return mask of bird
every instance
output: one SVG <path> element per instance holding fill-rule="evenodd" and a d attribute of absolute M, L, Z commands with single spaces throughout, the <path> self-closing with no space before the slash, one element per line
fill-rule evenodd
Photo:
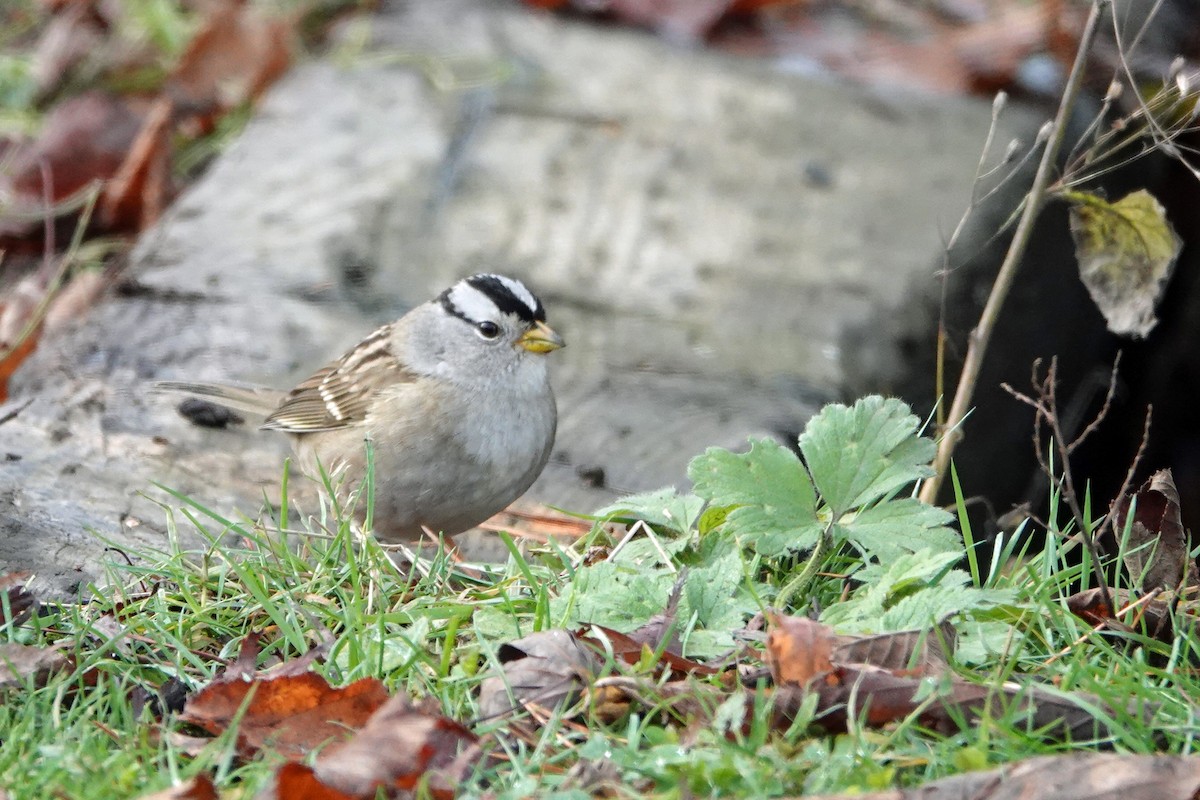
<path fill-rule="evenodd" d="M 313 476 L 324 470 L 346 491 L 358 488 L 366 476 L 368 438 L 373 452 L 375 502 L 371 532 L 380 542 L 415 544 L 426 529 L 448 537 L 474 527 L 512 503 L 530 487 L 549 460 L 557 425 L 557 409 L 545 355 L 566 345 L 562 337 L 547 324 L 544 304 L 520 280 L 500 274 L 482 273 L 468 276 L 396 320 L 375 330 L 335 361 L 318 370 L 288 392 L 215 383 L 164 380 L 155 386 L 160 391 L 181 393 L 266 417 L 260 428 L 289 434 L 301 465 Z"/>

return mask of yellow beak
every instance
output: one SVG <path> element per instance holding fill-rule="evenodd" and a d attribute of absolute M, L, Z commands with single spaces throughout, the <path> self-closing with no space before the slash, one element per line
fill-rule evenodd
<path fill-rule="evenodd" d="M 535 326 L 522 335 L 517 341 L 518 346 L 522 347 L 531 353 L 547 353 L 564 347 L 566 343 L 556 332 L 543 322 L 535 322 Z"/>

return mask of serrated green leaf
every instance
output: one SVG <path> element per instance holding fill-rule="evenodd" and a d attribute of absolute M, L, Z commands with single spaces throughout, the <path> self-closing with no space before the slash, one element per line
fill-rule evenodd
<path fill-rule="evenodd" d="M 551 599 L 551 618 L 555 625 L 601 624 L 623 632 L 634 630 L 665 610 L 679 573 L 662 563 L 661 555 L 643 538 L 626 545 L 617 561 L 604 562 L 577 570 L 573 581 L 562 595 Z M 711 657 L 727 651 L 733 646 L 732 632 L 743 627 L 751 616 L 759 610 L 745 585 L 743 554 L 735 541 L 711 537 L 687 554 L 690 560 L 677 611 L 678 635 L 685 638 L 685 655 L 692 657 Z"/>
<path fill-rule="evenodd" d="M 971 577 L 963 571 L 949 568 L 960 559 L 956 553 L 938 553 L 925 550 L 900 556 L 888 564 L 869 564 L 853 577 L 862 584 L 846 601 L 828 607 L 822 614 L 821 620 L 843 632 L 870 633 L 892 632 L 927 627 L 953 614 L 964 613 L 1011 601 L 1013 593 L 994 590 L 981 590 L 968 585 Z"/>
<path fill-rule="evenodd" d="M 704 500 L 694 495 L 680 495 L 675 489 L 669 487 L 655 491 L 626 496 L 595 512 L 594 519 L 617 518 L 641 519 L 660 528 L 669 529 L 681 533 L 689 531 L 695 526 L 704 507 Z"/>
<path fill-rule="evenodd" d="M 725 522 L 734 507 L 710 505 L 703 512 L 697 524 L 699 534 L 702 536 L 719 527 Z"/>
<path fill-rule="evenodd" d="M 958 662 L 971 665 L 983 664 L 993 661 L 1010 646 L 1014 628 L 1006 622 L 991 620 L 967 620 L 956 626 L 959 635 L 955 650 L 955 657 Z"/>
<path fill-rule="evenodd" d="M 843 537 L 870 555 L 884 562 L 889 562 L 902 555 L 926 549 L 935 553 L 951 553 L 956 559 L 962 555 L 963 549 L 960 533 L 946 526 L 954 519 L 951 514 L 938 507 L 927 505 L 913 498 L 904 498 L 879 504 L 845 517 L 834 529 L 834 539 Z"/>
<path fill-rule="evenodd" d="M 1092 194 L 1080 192 L 1063 193 L 1071 203 L 1070 228 L 1074 239 L 1081 278 L 1114 333 L 1144 337 L 1157 323 L 1155 311 L 1183 243 L 1170 224 L 1161 205 L 1147 190 L 1138 190 L 1112 203 Z"/>
<path fill-rule="evenodd" d="M 740 597 L 740 588 L 744 579 L 744 566 L 741 552 L 736 543 L 725 540 L 706 558 L 704 565 L 690 568 L 684 586 L 680 606 L 680 616 L 686 618 L 695 614 L 699 624 L 705 628 L 729 632 L 742 626 L 757 609 L 748 596 Z"/>
<path fill-rule="evenodd" d="M 551 618 L 556 625 L 570 626 L 581 623 L 598 623 L 623 632 L 631 630 L 644 623 L 654 615 L 663 611 L 676 576 L 665 568 L 647 568 L 609 562 L 603 562 L 576 571 L 574 582 L 564 594 L 551 600 Z"/>
<path fill-rule="evenodd" d="M 738 539 L 752 546 L 763 555 L 779 555 L 786 551 L 812 547 L 822 527 L 816 515 L 815 492 L 804 468 L 794 453 L 776 442 L 765 440 L 751 440 L 750 452 L 738 454 L 714 447 L 692 460 L 688 473 L 699 496 L 718 506 L 736 506 L 727 517 L 726 526 Z"/>
<path fill-rule="evenodd" d="M 830 506 L 836 518 L 852 508 L 870 503 L 913 481 L 934 474 L 929 466 L 936 449 L 932 441 L 917 435 L 919 420 L 911 412 L 908 406 L 898 399 L 869 396 L 848 407 L 838 404 L 829 405 L 809 421 L 799 441 L 808 469 L 823 501 Z"/>

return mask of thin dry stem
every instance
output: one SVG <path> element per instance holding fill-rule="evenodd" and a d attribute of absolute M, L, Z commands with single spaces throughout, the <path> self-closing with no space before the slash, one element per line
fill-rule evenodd
<path fill-rule="evenodd" d="M 966 227 L 967 223 L 981 202 L 980 186 L 998 127 L 1000 115 L 1007 103 L 1007 96 L 1003 93 L 998 93 L 993 102 L 989 127 L 976 169 L 970 202 L 958 221 L 943 249 L 943 265 L 940 271 L 941 287 L 939 310 L 939 325 L 937 339 L 935 390 L 938 398 L 944 397 L 945 353 L 947 334 L 945 325 L 948 293 L 948 280 L 951 270 L 950 255 Z M 939 429 L 944 426 L 945 406 L 939 401 L 936 410 L 936 423 Z M 991 196 L 989 191 L 985 196 Z"/>
<path fill-rule="evenodd" d="M 1151 427 L 1152 415 L 1152 405 L 1148 405 L 1145 416 L 1141 441 L 1121 486 L 1110 505 L 1110 518 L 1119 501 L 1131 492 L 1136 472 L 1141 463 L 1148 445 Z M 1114 521 L 1114 529 L 1117 524 L 1123 524 L 1124 520 Z"/>
<path fill-rule="evenodd" d="M 999 319 L 1000 311 L 1015 280 L 1016 272 L 1028 247 L 1034 225 L 1047 198 L 1052 172 L 1065 137 L 1068 120 L 1081 88 L 1085 64 L 1098 30 L 1098 22 L 1103 8 L 1108 7 L 1108 0 L 1094 0 L 1079 45 L 1076 56 L 1031 187 L 1026 197 L 1025 207 L 976 328 L 972 331 L 955 395 L 941 437 L 935 462 L 935 475 L 923 484 L 920 497 L 924 502 L 934 503 L 946 474 L 954 450 L 962 436 L 961 425 L 969 411 L 989 342 Z"/>
<path fill-rule="evenodd" d="M 1098 429 L 1111 410 L 1111 404 L 1116 392 L 1118 373 L 1122 352 L 1118 351 L 1114 360 L 1110 373 L 1107 391 L 1101 408 L 1090 423 L 1083 430 L 1067 447 L 1067 454 L 1072 453 L 1093 433 Z"/>
<path fill-rule="evenodd" d="M 1099 526 L 1090 525 L 1082 507 L 1070 463 L 1071 445 L 1067 442 L 1057 404 L 1057 360 L 1052 358 L 1044 379 L 1038 377 L 1039 361 L 1035 361 L 1031 381 L 1035 397 L 1023 394 L 1004 383 L 1002 387 L 1020 401 L 1035 408 L 1034 443 L 1036 457 L 1046 475 L 1069 507 L 1081 540 L 1089 552 L 1094 573 L 1104 601 L 1111 608 L 1111 592 L 1104 574 L 1094 535 Z M 1056 474 L 1047 463 L 1041 441 L 1040 431 L 1043 424 L 1049 429 L 1054 447 L 1061 462 L 1060 473 Z M 1101 419 L 1100 415 L 1087 426 L 1085 434 Z M 1111 392 L 1100 413 L 1107 413 Z M 1115 385 L 1115 363 L 1112 383 Z"/>

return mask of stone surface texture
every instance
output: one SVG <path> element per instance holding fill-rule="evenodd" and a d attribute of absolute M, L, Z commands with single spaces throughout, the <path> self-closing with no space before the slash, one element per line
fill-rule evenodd
<path fill-rule="evenodd" d="M 934 277 L 945 236 L 965 205 L 991 114 L 987 103 L 893 95 L 773 71 L 770 65 L 679 48 L 639 32 L 564 21 L 496 0 L 418 0 L 389 4 L 370 24 L 367 48 L 299 65 L 268 96 L 247 129 L 138 244 L 123 287 L 70 330 L 45 342 L 17 376 L 7 411 L 21 410 L 1 426 L 0 571 L 32 569 L 45 589 L 67 593 L 104 578 L 104 562 L 122 560 L 115 549 L 167 548 L 175 519 L 180 537 L 195 537 L 160 483 L 226 515 L 257 515 L 264 496 L 275 499 L 286 441 L 252 427 L 222 431 L 194 428 L 175 413 L 173 400 L 146 391 L 155 379 L 222 379 L 287 387 L 384 322 L 468 272 L 486 269 L 515 273 L 540 292 L 569 348 L 554 355 L 562 423 L 554 460 L 527 499 L 587 511 L 621 493 L 684 484 L 686 461 L 709 445 L 740 446 L 749 434 L 795 435 L 819 403 L 838 396 L 844 379 L 840 350 L 843 331 L 885 318 Z M 589 486 L 576 471 L 603 467 L 605 486 Z M 1014 122 L 1000 142 L 1029 128 Z"/>

